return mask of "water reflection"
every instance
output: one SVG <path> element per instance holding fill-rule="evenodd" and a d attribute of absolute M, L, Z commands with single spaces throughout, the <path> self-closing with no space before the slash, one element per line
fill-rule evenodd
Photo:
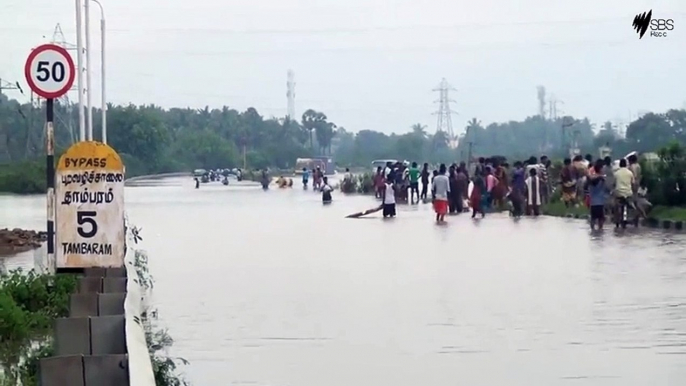
<path fill-rule="evenodd" d="M 592 233 L 583 221 L 543 217 L 516 221 L 504 215 L 489 215 L 481 221 L 462 216 L 448 217 L 448 226 L 435 226 L 430 204 L 399 208 L 398 218 L 384 222 L 378 213 L 367 219 L 344 219 L 345 215 L 377 205 L 370 197 L 334 195 L 334 204 L 324 207 L 318 194 L 297 188 L 264 192 L 256 185 L 204 185 L 195 190 L 191 179 L 170 179 L 159 185 L 127 188 L 127 206 L 131 220 L 143 229 L 143 244 L 150 252 L 161 316 L 176 339 L 175 353 L 191 360 L 189 375 L 197 385 L 395 385 L 551 385 L 577 383 L 587 385 L 682 385 L 686 380 L 686 271 L 686 238 L 678 234 L 650 230 Z M 0 202 L 1 226 L 42 227 L 44 220 L 44 198 L 14 199 L 1 198 Z"/>

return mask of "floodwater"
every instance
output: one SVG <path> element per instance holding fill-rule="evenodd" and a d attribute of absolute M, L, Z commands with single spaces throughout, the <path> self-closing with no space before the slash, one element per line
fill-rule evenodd
<path fill-rule="evenodd" d="M 660 231 L 638 230 L 591 235 L 585 222 L 577 220 L 544 217 L 516 222 L 502 214 L 475 221 L 466 216 L 450 217 L 448 226 L 435 226 L 430 205 L 400 206 L 397 219 L 383 221 L 378 213 L 366 219 L 344 219 L 345 215 L 376 206 L 371 197 L 334 195 L 334 203 L 323 207 L 319 195 L 299 188 L 263 191 L 253 184 L 203 186 L 195 191 L 191 179 L 169 179 L 151 186 L 127 187 L 127 208 L 131 221 L 142 229 L 142 246 L 150 252 L 151 269 L 156 279 L 155 299 L 163 321 L 176 341 L 173 354 L 191 360 L 186 375 L 198 386 L 253 385 L 257 386 L 578 385 L 686 385 L 686 236 Z M 44 198 L 0 196 L 0 226 L 41 228 L 44 222 Z M 5 260 L 5 268 L 32 263 L 32 252 Z"/>

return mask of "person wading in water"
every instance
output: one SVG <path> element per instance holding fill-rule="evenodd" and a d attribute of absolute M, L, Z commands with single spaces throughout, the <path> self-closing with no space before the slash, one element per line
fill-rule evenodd
<path fill-rule="evenodd" d="M 421 200 L 426 200 L 428 191 L 430 173 L 428 169 L 428 163 L 424 163 L 423 168 L 421 172 L 421 177 L 422 189 L 420 197 Z"/>
<path fill-rule="evenodd" d="M 457 190 L 456 167 L 455 165 L 451 165 L 448 169 L 448 175 L 450 187 L 450 193 L 448 199 L 449 214 L 453 214 L 457 212 L 457 197 L 459 197 L 459 193 Z"/>
<path fill-rule="evenodd" d="M 417 200 L 417 204 L 420 198 L 419 187 L 418 189 L 419 183 L 420 171 L 418 168 L 417 162 L 412 162 L 411 167 L 408 172 L 409 176 L 410 190 L 410 200 L 411 204 L 415 204 L 414 198 L 416 192 Z"/>
<path fill-rule="evenodd" d="M 485 205 L 482 205 L 484 209 L 488 209 L 492 207 L 493 201 L 493 189 L 498 185 L 498 180 L 492 173 L 492 167 L 488 166 L 485 169 L 486 176 L 485 181 L 486 186 Z"/>
<path fill-rule="evenodd" d="M 436 222 L 441 223 L 445 221 L 445 215 L 448 210 L 448 203 L 450 191 L 450 183 L 449 179 L 446 175 L 446 164 L 441 164 L 439 168 L 438 175 L 435 176 L 432 183 L 432 191 L 434 198 L 434 209 L 436 213 Z"/>
<path fill-rule="evenodd" d="M 320 189 L 322 193 L 322 199 L 323 203 L 328 203 L 332 202 L 332 197 L 331 193 L 333 189 L 328 183 L 328 179 L 327 177 L 323 177 L 322 181 L 323 181 Z"/>
<path fill-rule="evenodd" d="M 302 177 L 303 188 L 307 190 L 309 178 L 309 173 L 306 167 L 303 167 L 302 172 L 303 172 Z"/>
<path fill-rule="evenodd" d="M 270 183 L 269 176 L 266 169 L 262 169 L 261 176 L 261 181 L 263 189 L 268 189 L 269 181 Z"/>
<path fill-rule="evenodd" d="M 466 192 L 468 191 L 469 180 L 464 170 L 460 165 L 456 170 L 455 185 L 456 190 L 450 193 L 455 195 L 454 196 L 457 202 L 457 213 L 462 213 L 465 209 L 465 199 L 467 196 Z"/>
<path fill-rule="evenodd" d="M 383 189 L 385 189 L 385 179 L 382 167 L 380 166 L 379 166 L 374 177 L 373 184 L 374 182 L 375 192 L 375 198 L 382 198 L 383 194 Z"/>
<path fill-rule="evenodd" d="M 510 199 L 512 203 L 513 207 L 512 213 L 513 217 L 521 217 L 524 213 L 524 199 L 526 186 L 523 166 L 521 161 L 516 161 L 514 164 L 514 168 L 512 180 L 512 190 L 510 195 Z"/>
<path fill-rule="evenodd" d="M 384 218 L 396 216 L 396 206 L 395 191 L 393 181 L 389 180 L 385 180 L 381 195 L 383 207 L 383 211 L 382 213 Z"/>
<path fill-rule="evenodd" d="M 576 184 L 576 168 L 572 164 L 571 159 L 567 158 L 564 161 L 564 166 L 560 174 L 560 178 L 562 187 L 562 200 L 566 207 L 571 207 L 575 205 L 576 201 L 576 195 L 577 191 Z"/>
<path fill-rule="evenodd" d="M 540 215 L 540 207 L 542 202 L 541 198 L 540 189 L 540 180 L 537 174 L 537 168 L 533 168 L 528 171 L 530 175 L 527 179 L 525 183 L 526 184 L 527 200 L 527 215 L 531 215 L 536 216 Z"/>
<path fill-rule="evenodd" d="M 596 224 L 598 226 L 598 230 L 602 230 L 605 219 L 605 207 L 608 196 L 605 177 L 603 174 L 604 161 L 600 160 L 593 166 L 595 173 L 587 181 L 588 188 L 590 199 L 590 222 L 591 230 L 594 230 Z"/>
<path fill-rule="evenodd" d="M 482 218 L 485 217 L 484 201 L 483 198 L 486 192 L 486 185 L 484 179 L 478 171 L 474 174 L 472 192 L 470 198 L 470 204 L 472 208 L 472 218 L 475 218 L 477 213 L 481 213 Z"/>

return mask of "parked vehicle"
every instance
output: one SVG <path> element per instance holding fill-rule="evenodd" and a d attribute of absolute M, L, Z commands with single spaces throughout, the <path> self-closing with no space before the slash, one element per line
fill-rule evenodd
<path fill-rule="evenodd" d="M 327 156 L 317 156 L 312 158 L 315 160 L 319 160 L 324 164 L 321 168 L 324 172 L 325 175 L 332 175 L 336 174 L 335 165 L 335 164 L 332 158 Z"/>
<path fill-rule="evenodd" d="M 390 163 L 395 164 L 399 161 L 398 160 L 392 159 L 384 159 L 380 160 L 376 160 L 372 161 L 371 166 L 373 174 L 376 171 L 378 167 L 385 168 L 388 162 L 392 162 Z"/>
<path fill-rule="evenodd" d="M 307 167 L 307 170 L 311 172 L 313 170 L 318 166 L 326 173 L 326 164 L 322 160 L 313 158 L 297 158 L 295 166 L 294 174 L 298 175 L 302 175 L 302 169 Z"/>

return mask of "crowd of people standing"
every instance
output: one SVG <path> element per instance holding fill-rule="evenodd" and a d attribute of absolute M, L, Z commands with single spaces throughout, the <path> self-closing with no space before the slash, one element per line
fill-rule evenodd
<path fill-rule="evenodd" d="M 578 155 L 571 159 L 565 159 L 560 174 L 560 180 L 562 193 L 561 198 L 566 207 L 577 206 L 582 203 L 589 208 L 592 228 L 597 227 L 601 230 L 607 214 L 614 214 L 617 203 L 628 205 L 637 210 L 638 214 L 645 217 L 645 208 L 651 204 L 639 196 L 642 188 L 642 174 L 637 155 L 633 154 L 619 160 L 619 165 L 613 165 L 613 160 L 608 156 L 595 160 L 588 154 L 584 157 Z"/>
<path fill-rule="evenodd" d="M 472 170 L 463 162 L 459 164 L 455 163 L 448 167 L 444 164 L 430 171 L 429 163 L 424 163 L 421 170 L 415 161 L 411 164 L 398 162 L 394 164 L 390 162 L 385 167 L 378 167 L 374 179 L 377 198 L 383 199 L 384 217 L 395 216 L 395 201 L 414 203 L 422 201 L 427 202 L 430 192 L 438 223 L 443 221 L 447 213 L 462 213 L 471 207 L 473 218 L 480 214 L 483 218 L 492 207 L 501 208 L 509 203 L 513 216 L 521 216 L 525 213 L 533 215 L 540 215 L 540 207 L 549 200 L 551 188 L 548 176 L 551 163 L 547 156 L 543 156 L 539 160 L 533 157 L 525 161 L 516 161 L 512 167 L 501 158 L 479 158 Z M 469 188 L 470 182 L 474 185 L 470 195 Z M 421 181 L 421 192 L 418 190 Z"/>

